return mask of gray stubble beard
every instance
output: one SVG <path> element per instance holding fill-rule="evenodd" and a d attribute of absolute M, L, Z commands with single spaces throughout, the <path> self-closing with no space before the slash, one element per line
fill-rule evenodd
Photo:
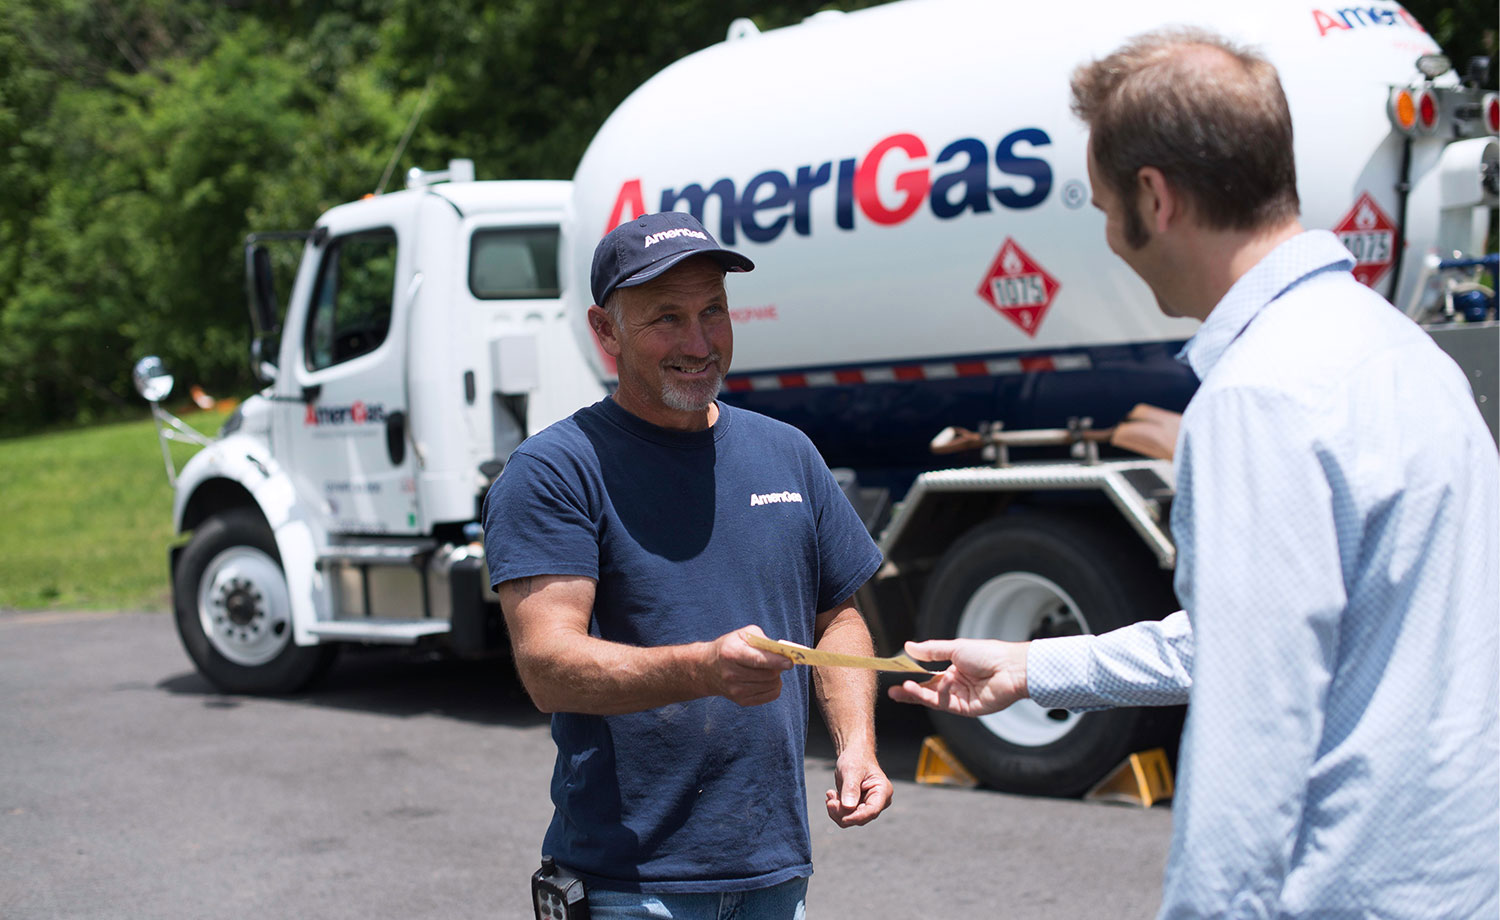
<path fill-rule="evenodd" d="M 668 408 L 678 411 L 703 411 L 713 404 L 723 384 L 724 376 L 720 363 L 720 356 L 716 354 L 709 356 L 709 362 L 713 367 L 713 376 L 699 384 L 679 385 L 669 379 L 663 382 L 661 395 L 662 401 Z"/>

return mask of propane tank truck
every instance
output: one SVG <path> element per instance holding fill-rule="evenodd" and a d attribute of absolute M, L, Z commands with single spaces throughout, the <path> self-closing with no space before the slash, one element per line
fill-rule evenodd
<path fill-rule="evenodd" d="M 479 548 L 478 503 L 522 438 L 609 392 L 614 373 L 585 325 L 591 250 L 606 231 L 649 210 L 686 209 L 758 266 L 729 285 L 737 348 L 722 399 L 794 423 L 813 439 L 882 548 L 886 562 L 859 599 L 883 652 L 914 636 L 1019 638 L 1099 632 L 1171 612 L 1174 548 L 1166 525 L 1174 481 L 1168 451 L 1140 457 L 1109 445 L 1108 430 L 1140 403 L 1180 412 L 1196 382 L 1172 357 L 1195 327 L 1161 315 L 1146 287 L 1109 250 L 1087 186 L 1084 129 L 1068 111 L 1070 69 L 1155 26 L 1197 24 L 1263 50 L 1280 71 L 1293 114 L 1304 225 L 1335 230 L 1357 259 L 1356 275 L 1425 327 L 1465 369 L 1494 431 L 1500 336 L 1493 291 L 1481 283 L 1485 237 L 1497 198 L 1497 97 L 1451 67 L 1419 23 L 1395 2 L 1339 7 L 1304 2 L 1017 5 L 968 0 L 910 0 L 761 33 L 746 19 L 730 24 L 727 40 L 674 63 L 628 96 L 591 141 L 571 182 L 476 182 L 467 160 L 438 173 L 410 172 L 406 190 L 332 208 L 310 230 L 284 312 L 276 297 L 265 246 L 279 234 L 253 234 L 245 249 L 257 368 L 267 386 L 240 406 L 215 439 L 202 438 L 153 403 L 162 435 L 206 444 L 175 477 L 174 523 L 188 539 L 170 552 L 176 623 L 187 651 L 207 679 L 228 692 L 289 692 L 317 677 L 340 644 L 426 644 L 473 656 L 505 649 L 504 627 Z M 991 787 L 1062 796 L 1082 793 L 1160 727 L 1146 709 L 1073 714 L 1024 703 L 976 721 L 933 716 L 951 749 Z M 159 402 L 171 383 L 159 361 L 142 360 L 137 383 Z M 962 425 L 975 431 L 935 442 L 938 432 Z"/>

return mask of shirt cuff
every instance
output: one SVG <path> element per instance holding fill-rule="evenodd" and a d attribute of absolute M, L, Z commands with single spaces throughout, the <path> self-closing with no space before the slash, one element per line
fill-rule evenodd
<path fill-rule="evenodd" d="M 1109 708 L 1114 704 L 1102 699 L 1091 687 L 1090 676 L 1092 672 L 1092 645 L 1097 637 L 1089 635 L 1034 640 L 1028 645 L 1027 666 L 1027 684 L 1029 697 L 1043 708 L 1085 711 Z"/>

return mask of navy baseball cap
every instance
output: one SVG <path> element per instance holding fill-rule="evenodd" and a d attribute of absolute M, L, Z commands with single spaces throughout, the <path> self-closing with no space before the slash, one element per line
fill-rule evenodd
<path fill-rule="evenodd" d="M 727 272 L 747 272 L 754 269 L 753 262 L 741 254 L 722 248 L 695 217 L 686 212 L 666 211 L 640 217 L 620 225 L 602 239 L 595 250 L 591 273 L 591 288 L 595 304 L 602 306 L 616 288 L 643 284 L 659 276 L 685 259 L 699 254 L 711 257 Z"/>

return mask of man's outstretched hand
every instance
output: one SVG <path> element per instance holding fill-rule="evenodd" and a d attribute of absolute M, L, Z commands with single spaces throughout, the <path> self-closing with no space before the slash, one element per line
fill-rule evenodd
<path fill-rule="evenodd" d="M 1027 698 L 1026 667 L 1028 643 L 1014 643 L 990 640 L 955 639 L 905 643 L 907 653 L 919 661 L 951 661 L 947 669 L 921 684 L 910 680 L 890 688 L 889 697 L 897 701 L 918 704 L 957 715 L 974 717 L 1000 711 L 1018 700 Z"/>
<path fill-rule="evenodd" d="M 725 697 L 741 706 L 756 706 L 778 699 L 782 689 L 782 673 L 795 665 L 783 656 L 753 647 L 745 641 L 744 634 L 749 633 L 764 637 L 764 633 L 759 626 L 751 624 L 725 634 L 707 645 L 707 687 L 711 694 Z"/>

